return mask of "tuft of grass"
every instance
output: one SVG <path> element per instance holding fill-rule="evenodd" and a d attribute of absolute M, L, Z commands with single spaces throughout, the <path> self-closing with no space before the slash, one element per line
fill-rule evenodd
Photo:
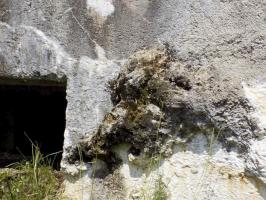
<path fill-rule="evenodd" d="M 19 163 L 13 165 L 12 168 L 7 168 L 0 170 L 0 199 L 5 200 L 58 200 L 58 191 L 60 187 L 60 183 L 59 178 L 62 178 L 61 174 L 54 172 L 50 161 L 45 157 L 41 154 L 40 150 L 37 146 L 32 143 L 32 159 L 29 161 L 23 161 Z"/>
<path fill-rule="evenodd" d="M 167 200 L 168 198 L 168 194 L 167 194 L 165 185 L 162 180 L 162 176 L 159 176 L 158 180 L 156 182 L 155 189 L 152 196 L 152 200 Z"/>

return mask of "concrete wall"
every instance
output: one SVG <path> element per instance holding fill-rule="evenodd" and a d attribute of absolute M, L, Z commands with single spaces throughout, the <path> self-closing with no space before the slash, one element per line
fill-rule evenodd
<path fill-rule="evenodd" d="M 137 177 L 126 170 L 130 165 L 125 157 L 118 177 L 124 177 L 124 182 L 116 187 L 121 187 L 122 194 L 111 194 L 110 199 L 142 199 L 137 190 L 155 181 L 152 177 L 159 171 L 163 171 L 163 180 L 172 199 L 265 199 L 266 160 L 265 155 L 265 124 L 266 113 L 265 109 L 266 89 L 265 85 L 266 71 L 266 3 L 262 0 L 126 0 L 24 0 L 0 0 L 0 77 L 67 81 L 67 102 L 64 158 L 76 147 L 82 137 L 92 134 L 100 125 L 106 113 L 110 112 L 113 106 L 105 84 L 117 76 L 125 60 L 134 52 L 145 47 L 153 47 L 168 43 L 175 51 L 176 61 L 187 67 L 191 67 L 199 72 L 213 75 L 215 82 L 221 83 L 220 88 L 204 93 L 205 104 L 209 105 L 208 99 L 214 92 L 220 95 L 220 100 L 229 98 L 225 93 L 245 100 L 244 112 L 239 112 L 241 106 L 224 111 L 223 105 L 213 108 L 209 107 L 210 116 L 215 116 L 214 121 L 218 122 L 219 111 L 223 121 L 227 113 L 228 124 L 234 133 L 234 141 L 245 146 L 246 151 L 228 152 L 221 144 L 217 143 L 217 152 L 213 158 L 211 173 L 204 163 L 208 160 L 208 153 L 204 145 L 206 138 L 199 136 L 188 144 L 194 151 L 189 148 L 183 151 L 176 149 L 171 157 L 148 177 L 141 171 L 136 170 Z M 82 165 L 69 164 L 67 160 L 62 160 L 62 169 L 69 175 L 66 183 L 66 199 L 89 199 L 92 179 L 90 174 L 92 168 L 90 164 Z M 99 183 L 96 188 L 104 194 L 98 199 L 108 199 L 108 192 L 115 190 Z M 84 176 L 69 176 L 79 174 L 80 169 L 84 170 Z M 199 184 L 203 176 L 206 184 Z M 124 154 L 128 151 L 122 148 Z M 203 148 L 202 153 L 196 153 Z M 205 177 L 207 173 L 212 177 Z"/>

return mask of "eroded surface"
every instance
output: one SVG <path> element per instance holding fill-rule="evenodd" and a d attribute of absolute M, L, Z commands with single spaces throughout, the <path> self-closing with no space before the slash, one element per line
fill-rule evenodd
<path fill-rule="evenodd" d="M 200 69 L 184 65 L 175 59 L 174 53 L 170 48 L 162 48 L 140 51 L 131 56 L 122 69 L 118 77 L 110 82 L 111 97 L 114 106 L 111 112 L 106 115 L 97 131 L 90 133 L 81 140 L 77 149 L 70 153 L 68 159 L 70 163 L 80 162 L 79 157 L 82 153 L 84 161 L 95 163 L 96 168 L 92 167 L 95 171 L 90 175 L 96 184 L 110 185 L 113 176 L 119 175 L 119 188 L 125 188 L 117 191 L 117 198 L 122 195 L 126 199 L 144 199 L 147 194 L 151 199 L 156 188 L 156 181 L 160 178 L 170 199 L 202 199 L 206 198 L 225 199 L 244 199 L 246 195 L 254 199 L 263 199 L 263 194 L 256 190 L 256 181 L 263 188 L 263 182 L 258 181 L 264 176 L 264 172 L 258 169 L 264 164 L 263 150 L 253 143 L 263 132 L 260 125 L 252 116 L 254 109 L 244 94 L 247 89 L 238 82 L 229 77 L 222 79 L 214 67 Z M 174 191 L 177 186 L 181 192 L 177 197 Z M 96 188 L 95 192 L 96 198 L 100 198 Z M 107 187 L 106 192 L 114 190 Z M 148 193 L 143 195 L 143 189 Z M 240 188 L 245 188 L 243 193 Z M 257 174 L 257 178 L 251 177 Z"/>

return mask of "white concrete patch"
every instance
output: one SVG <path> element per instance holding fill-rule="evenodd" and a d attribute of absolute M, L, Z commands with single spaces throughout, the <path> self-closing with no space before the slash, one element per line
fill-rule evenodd
<path fill-rule="evenodd" d="M 258 125 L 262 130 L 264 129 L 265 131 L 266 127 L 266 83 L 258 83 L 251 86 L 249 86 L 245 83 L 242 83 L 245 94 L 247 98 L 250 102 L 253 107 L 255 108 L 255 112 L 253 113 L 253 117 L 258 120 Z"/>
<path fill-rule="evenodd" d="M 229 153 L 221 149 L 215 152 L 212 156 L 208 155 L 206 149 L 200 152 L 201 153 L 183 150 L 177 146 L 174 149 L 174 153 L 170 158 L 162 160 L 156 164 L 149 164 L 145 169 L 130 162 L 128 153 L 129 145 L 120 145 L 113 149 L 123 161 L 123 163 L 119 171 L 123 179 L 122 181 L 125 194 L 125 199 L 130 200 L 134 200 L 153 199 L 154 192 L 159 179 L 162 181 L 169 200 L 201 200 L 205 199 L 226 200 L 244 200 L 249 199 L 258 200 L 262 200 L 266 197 L 261 195 L 256 187 L 256 181 L 246 177 L 244 174 L 245 170 L 243 165 L 244 161 L 234 152 Z M 99 185 L 95 186 L 89 177 L 91 172 L 88 170 L 87 175 L 76 181 L 69 180 L 65 182 L 67 190 L 68 199 L 78 199 L 82 200 L 89 199 L 93 195 L 92 188 L 98 190 L 102 187 L 101 194 L 105 193 L 104 187 Z M 237 167 L 230 163 L 238 163 Z M 204 140 L 199 142 L 205 144 Z M 82 188 L 82 197 L 81 195 Z"/>
<path fill-rule="evenodd" d="M 105 51 L 100 45 L 95 42 L 95 51 L 99 60 L 103 61 L 107 61 L 107 59 Z"/>
<path fill-rule="evenodd" d="M 126 161 L 121 168 L 121 173 L 124 177 L 125 189 L 127 192 L 127 199 L 152 199 L 154 191 L 155 185 L 158 181 L 158 178 L 161 177 L 168 195 L 168 200 L 214 199 L 218 200 L 239 199 L 245 200 L 246 199 L 262 200 L 263 199 L 257 191 L 257 189 L 247 178 L 242 176 L 244 173 L 243 165 L 239 165 L 237 169 L 230 166 L 230 162 L 242 163 L 235 153 L 230 155 L 225 151 L 221 151 L 211 157 L 207 155 L 201 155 L 188 151 L 181 151 L 176 153 L 168 159 L 162 161 L 159 167 L 149 173 L 147 170 L 141 170 L 136 166 L 132 165 Z M 217 162 L 221 157 L 229 162 Z M 124 155 L 121 152 L 120 155 Z"/>
<path fill-rule="evenodd" d="M 70 133 L 64 136 L 68 138 L 65 141 L 65 147 L 70 147 L 68 146 L 74 145 L 78 142 L 80 138 L 86 134 L 90 134 L 97 129 L 100 123 L 103 119 L 106 113 L 110 112 L 112 107 L 112 103 L 108 92 L 106 88 L 108 81 L 115 77 L 119 71 L 120 67 L 112 61 L 105 58 L 103 49 L 98 47 L 97 52 L 100 60 L 95 60 L 85 56 L 82 56 L 79 61 L 76 71 L 75 79 L 68 81 L 68 96 L 72 99 L 68 103 L 67 112 L 67 116 L 75 116 L 75 118 L 71 117 L 67 118 L 67 122 L 66 133 Z M 86 124 L 81 122 L 86 121 Z M 83 100 L 81 103 L 81 98 Z"/>
<path fill-rule="evenodd" d="M 113 4 L 112 5 L 112 0 L 87 0 L 87 9 L 90 10 L 92 9 L 94 11 L 98 14 L 103 17 L 107 17 L 111 15 L 115 10 L 115 8 Z"/>

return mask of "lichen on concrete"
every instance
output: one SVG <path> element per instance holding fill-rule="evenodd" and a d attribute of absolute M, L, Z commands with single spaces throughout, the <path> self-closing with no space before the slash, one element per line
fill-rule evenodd
<path fill-rule="evenodd" d="M 219 139 L 229 151 L 232 148 L 240 149 L 242 146 L 237 144 L 236 132 L 226 122 L 225 117 L 218 114 L 212 116 L 210 113 L 213 106 L 219 107 L 222 102 L 224 107 L 233 105 L 226 102 L 232 93 L 232 91 L 228 91 L 227 96 L 221 96 L 217 95 L 209 98 L 210 103 L 204 106 L 204 99 L 202 94 L 216 89 L 217 84 L 210 84 L 214 77 L 203 73 L 198 77 L 197 70 L 189 67 L 185 66 L 175 60 L 173 51 L 167 46 L 164 47 L 139 51 L 129 58 L 128 62 L 124 66 L 116 79 L 110 81 L 110 89 L 112 100 L 114 106 L 111 112 L 107 113 L 98 130 L 92 133 L 88 133 L 80 142 L 78 146 L 87 162 L 96 158 L 101 159 L 106 162 L 110 170 L 119 166 L 120 162 L 119 158 L 113 153 L 112 149 L 117 145 L 125 143 L 130 145 L 129 154 L 138 156 L 141 155 L 148 158 L 158 155 L 165 157 L 171 156 L 172 152 L 172 146 L 176 144 L 189 142 L 197 134 L 202 133 L 207 135 L 216 134 Z M 68 157 L 69 162 L 72 163 L 78 160 L 78 148 Z M 235 99 L 233 104 L 237 109 L 241 109 L 245 105 Z M 248 112 L 248 105 L 243 111 Z M 244 128 L 253 129 L 247 126 Z"/>
<path fill-rule="evenodd" d="M 92 163 L 91 167 L 98 166 L 91 179 L 100 188 L 104 185 L 111 185 L 112 181 L 117 180 L 116 176 L 121 177 L 118 185 L 119 191 L 115 194 L 126 199 L 134 199 L 142 188 L 138 187 L 137 191 L 131 189 L 135 175 L 143 188 L 146 177 L 150 185 L 156 185 L 156 181 L 162 174 L 161 170 L 167 165 L 176 165 L 176 156 L 180 154 L 180 159 L 191 156 L 189 152 L 199 156 L 201 161 L 214 164 L 219 172 L 221 162 L 233 172 L 241 174 L 245 177 L 251 176 L 248 171 L 256 171 L 258 166 L 252 166 L 258 156 L 250 160 L 248 152 L 252 151 L 250 142 L 262 133 L 258 125 L 251 116 L 254 110 L 244 95 L 245 94 L 240 81 L 229 77 L 223 78 L 214 67 L 199 68 L 184 64 L 176 59 L 174 50 L 167 45 L 156 48 L 141 50 L 129 57 L 117 77 L 109 82 L 109 89 L 113 106 L 112 110 L 106 114 L 99 126 L 95 131 L 87 133 L 78 143 L 77 148 L 73 148 L 65 159 L 71 164 L 80 163 L 80 154 L 86 163 Z M 253 183 L 246 180 L 246 187 L 251 188 Z M 113 188 L 106 187 L 106 193 L 117 190 Z M 166 186 L 167 195 L 174 191 Z M 192 174 L 198 174 L 193 166 Z M 249 164 L 245 167 L 245 160 L 249 160 Z M 165 174 L 162 178 L 165 185 Z M 179 173 L 177 168 L 173 173 Z M 154 189 L 148 189 L 151 193 Z M 176 199 L 172 195 L 170 199 Z"/>

